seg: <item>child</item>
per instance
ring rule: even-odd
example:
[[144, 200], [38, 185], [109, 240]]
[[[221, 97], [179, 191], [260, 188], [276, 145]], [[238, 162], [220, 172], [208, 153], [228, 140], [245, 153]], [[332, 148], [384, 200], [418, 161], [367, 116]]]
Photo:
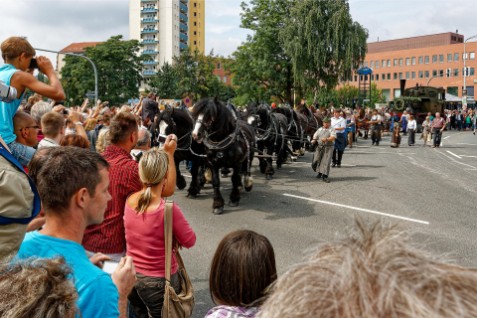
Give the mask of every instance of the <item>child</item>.
[[[5, 63], [0, 69], [0, 80], [6, 84], [16, 89], [17, 93], [16, 99], [10, 102], [0, 101], [0, 135], [7, 144], [13, 155], [22, 165], [27, 166], [32, 157], [35, 152], [35, 149], [16, 142], [16, 137], [13, 126], [13, 118], [21, 103], [24, 93], [27, 88], [46, 97], [59, 101], [65, 99], [65, 93], [49, 59], [43, 56], [33, 59], [36, 54], [35, 50], [25, 38], [19, 37], [11, 37], [2, 42], [1, 47], [2, 57]], [[32, 74], [36, 67], [47, 76], [50, 84], [46, 84], [37, 80]]]
[[277, 278], [274, 251], [268, 239], [264, 236], [248, 230], [238, 230], [225, 236], [219, 244], [212, 261], [209, 282], [209, 287], [212, 299], [218, 306], [210, 309], [205, 318], [231, 317], [236, 318], [253, 318], [257, 314], [258, 308], [263, 302], [268, 288]]

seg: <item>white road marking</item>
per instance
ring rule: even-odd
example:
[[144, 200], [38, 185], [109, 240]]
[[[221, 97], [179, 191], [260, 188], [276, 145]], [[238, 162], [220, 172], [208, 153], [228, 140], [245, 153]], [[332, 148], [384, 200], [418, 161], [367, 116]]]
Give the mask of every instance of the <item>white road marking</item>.
[[442, 139], [446, 139], [452, 136], [447, 136]]
[[458, 155], [453, 153], [454, 152], [449, 151], [445, 151], [448, 153], [459, 159], [462, 159], [461, 156]]
[[449, 156], [444, 153], [437, 151], [435, 152], [437, 153], [444, 156], [455, 163], [465, 166], [469, 167], [472, 170], [477, 169], [476, 167], [460, 162]]
[[466, 145], [477, 146], [477, 144], [467, 143], [457, 143], [457, 145]]
[[362, 212], [379, 215], [411, 222], [420, 223], [420, 224], [429, 225], [429, 222], [417, 219], [410, 218], [381, 212], [352, 206], [336, 203], [328, 201], [313, 199], [294, 195], [285, 193], [282, 195], [286, 196], [304, 200], [320, 203], [335, 206], [349, 209]]
[[477, 158], [477, 156], [472, 156], [464, 155], [460, 155], [461, 157], [472, 158]]

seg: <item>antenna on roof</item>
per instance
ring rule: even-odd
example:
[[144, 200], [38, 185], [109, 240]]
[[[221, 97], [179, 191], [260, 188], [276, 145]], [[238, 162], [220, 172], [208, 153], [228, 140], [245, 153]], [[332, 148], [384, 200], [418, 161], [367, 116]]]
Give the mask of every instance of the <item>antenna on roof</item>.
[[456, 34], [458, 34], [458, 29], [456, 29]]

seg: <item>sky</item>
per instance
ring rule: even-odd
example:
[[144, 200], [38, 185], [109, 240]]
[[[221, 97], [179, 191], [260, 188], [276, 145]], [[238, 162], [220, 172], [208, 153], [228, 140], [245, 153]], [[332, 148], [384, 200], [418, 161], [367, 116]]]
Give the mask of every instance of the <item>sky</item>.
[[[129, 39], [128, 16], [129, 0], [1, 0], [0, 13], [0, 42], [12, 35], [26, 36], [35, 48], [59, 50], [74, 42], [104, 41], [114, 35], [122, 34], [125, 39]], [[352, 18], [369, 30], [369, 42], [381, 41], [430, 34], [457, 31], [467, 37], [477, 34], [477, 27], [473, 14], [477, 5], [477, 0], [349, 0]], [[250, 32], [240, 28], [241, 0], [206, 0], [206, 54], [213, 50], [216, 55], [229, 56], [244, 41]], [[37, 52], [52, 58], [56, 56]]]

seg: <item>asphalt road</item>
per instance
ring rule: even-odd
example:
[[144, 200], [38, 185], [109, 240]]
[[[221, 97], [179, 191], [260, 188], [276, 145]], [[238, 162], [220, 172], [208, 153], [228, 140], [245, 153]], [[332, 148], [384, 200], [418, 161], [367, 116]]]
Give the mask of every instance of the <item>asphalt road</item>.
[[[398, 223], [400, 227], [411, 232], [413, 240], [434, 254], [443, 255], [454, 263], [477, 267], [477, 238], [475, 217], [477, 202], [477, 137], [470, 132], [444, 132], [442, 148], [425, 147], [417, 134], [417, 146], [407, 147], [407, 138], [403, 135], [401, 148], [391, 148], [389, 137], [384, 137], [379, 146], [371, 146], [371, 141], [360, 139], [352, 149], [346, 149], [341, 168], [333, 168], [330, 174], [331, 183], [327, 184], [315, 178], [315, 174], [311, 168], [311, 153], [307, 153], [295, 162], [284, 165], [270, 181], [260, 174], [257, 162], [253, 165], [254, 186], [252, 192], [244, 193], [238, 207], [226, 207], [223, 215], [212, 215], [212, 189], [208, 184], [197, 199], [186, 198], [186, 191], [177, 191], [173, 198], [181, 207], [197, 235], [197, 243], [191, 250], [184, 250], [182, 254], [195, 289], [197, 303], [193, 317], [203, 317], [214, 304], [209, 297], [208, 282], [210, 263], [218, 243], [225, 234], [237, 229], [251, 229], [268, 237], [274, 247], [279, 274], [305, 257], [308, 250], [319, 243], [328, 241], [343, 235], [345, 228], [352, 226], [357, 215], [367, 222], [381, 220], [387, 223]], [[229, 178], [222, 178], [222, 194], [227, 202], [231, 184]]]

